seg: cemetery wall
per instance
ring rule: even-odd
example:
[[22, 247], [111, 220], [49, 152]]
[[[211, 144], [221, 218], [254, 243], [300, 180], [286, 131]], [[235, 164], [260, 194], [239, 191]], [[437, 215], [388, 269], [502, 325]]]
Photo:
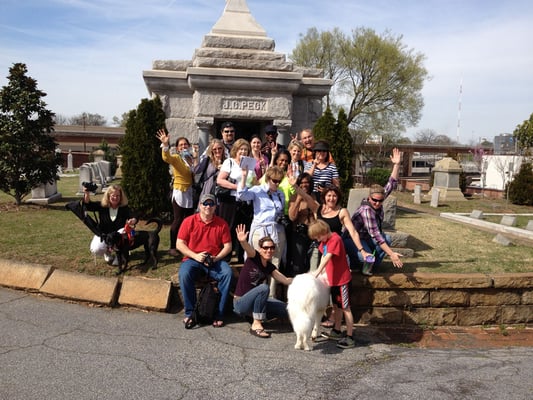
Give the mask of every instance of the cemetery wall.
[[352, 308], [355, 323], [420, 325], [435, 326], [464, 326], [502, 324], [523, 324], [533, 322], [533, 273], [503, 274], [446, 274], [424, 273], [405, 273], [383, 274], [367, 277], [354, 273], [352, 283]]

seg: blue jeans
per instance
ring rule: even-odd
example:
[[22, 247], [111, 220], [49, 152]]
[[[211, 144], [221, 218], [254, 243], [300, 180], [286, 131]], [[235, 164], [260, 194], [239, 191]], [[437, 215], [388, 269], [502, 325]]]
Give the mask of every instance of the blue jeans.
[[[350, 269], [360, 269], [364, 261], [361, 253], [359, 253], [355, 244], [349, 235], [343, 235], [343, 240], [346, 252], [350, 260]], [[382, 261], [386, 254], [377, 243], [374, 239], [365, 240], [361, 239], [361, 243], [363, 247], [367, 252], [372, 253], [375, 251], [375, 258], [374, 269], [381, 264]], [[391, 243], [391, 239], [388, 234], [384, 234], [385, 241], [390, 247]]]
[[196, 301], [196, 292], [195, 283], [199, 277], [207, 275], [218, 282], [218, 288], [221, 294], [218, 313], [216, 318], [221, 320], [224, 314], [225, 306], [229, 292], [232, 277], [233, 273], [231, 268], [227, 262], [222, 260], [214, 263], [212, 267], [208, 268], [203, 264], [192, 259], [188, 259], [182, 262], [179, 271], [180, 288], [183, 296], [186, 317], [191, 317], [195, 307]]
[[281, 301], [273, 298], [269, 298], [269, 286], [266, 284], [261, 284], [252, 289], [242, 296], [242, 297], [234, 299], [233, 304], [235, 313], [241, 316], [251, 316], [256, 320], [262, 320], [276, 318], [288, 318], [287, 308], [286, 310], [287, 305]]

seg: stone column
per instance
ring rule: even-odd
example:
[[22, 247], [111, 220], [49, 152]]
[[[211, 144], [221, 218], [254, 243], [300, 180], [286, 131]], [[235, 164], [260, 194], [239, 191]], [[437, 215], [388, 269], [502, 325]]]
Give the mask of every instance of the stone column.
[[202, 154], [208, 146], [210, 141], [210, 134], [212, 130], [214, 123], [214, 117], [198, 117], [194, 119], [198, 129], [199, 147], [198, 154]]
[[290, 130], [292, 126], [292, 120], [274, 120], [273, 124], [277, 127], [278, 131], [278, 142], [286, 146], [288, 145], [291, 139], [290, 136]]

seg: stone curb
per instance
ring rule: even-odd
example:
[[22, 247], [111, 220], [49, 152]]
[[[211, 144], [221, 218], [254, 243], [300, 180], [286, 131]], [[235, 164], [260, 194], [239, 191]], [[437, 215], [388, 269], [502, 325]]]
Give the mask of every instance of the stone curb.
[[0, 285], [13, 288], [34, 291], [38, 291], [55, 269], [51, 266], [34, 264], [17, 262], [13, 262], [9, 260], [0, 259]]
[[119, 297], [118, 304], [124, 306], [129, 306], [163, 312], [167, 311], [169, 304], [172, 286], [170, 281], [164, 281], [164, 280], [125, 276], [123, 279]]
[[475, 226], [482, 229], [490, 230], [491, 232], [505, 234], [521, 239], [524, 239], [533, 242], [533, 231], [529, 231], [527, 230], [509, 226], [499, 224], [481, 220], [465, 215], [450, 213], [442, 213], [439, 215], [443, 218], [462, 223], [462, 224]]
[[60, 270], [54, 270], [50, 277], [46, 281], [40, 290], [41, 293], [56, 297], [101, 304], [109, 306], [113, 306], [116, 302], [115, 298], [117, 291], [119, 282], [118, 278], [109, 278], [93, 276], [79, 273]]

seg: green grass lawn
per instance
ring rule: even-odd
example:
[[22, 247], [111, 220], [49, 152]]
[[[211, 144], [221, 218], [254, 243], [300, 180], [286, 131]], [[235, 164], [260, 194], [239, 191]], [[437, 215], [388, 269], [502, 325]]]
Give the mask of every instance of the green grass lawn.
[[[419, 212], [406, 212], [398, 209], [397, 229], [410, 234], [409, 246], [416, 251], [414, 258], [404, 259], [406, 272], [455, 272], [459, 273], [480, 272], [533, 272], [533, 244], [519, 244], [509, 247], [504, 247], [491, 242], [495, 235], [437, 217], [440, 212], [470, 212], [475, 209], [489, 213], [496, 209], [502, 212], [533, 213], [533, 207], [520, 207], [509, 205], [504, 201], [474, 199], [440, 206], [436, 209], [431, 208], [427, 202], [419, 206], [412, 205], [412, 194], [397, 192], [399, 204]], [[68, 201], [80, 199], [76, 194], [79, 182], [78, 176], [62, 177], [58, 184], [58, 191], [64, 196], [61, 201], [47, 206], [23, 205], [16, 207], [11, 197], [0, 192], [0, 252], [2, 258], [49, 265], [66, 270], [104, 276], [114, 276], [117, 267], [110, 267], [100, 258], [95, 261], [88, 249], [93, 234], [74, 214], [64, 208]], [[146, 270], [140, 266], [143, 259], [143, 249], [133, 251], [130, 265], [134, 267], [127, 275], [168, 279], [175, 274], [179, 265], [179, 260], [168, 255], [169, 241], [169, 225], [162, 229], [159, 251], [160, 262], [158, 271]], [[386, 259], [381, 270], [390, 271], [395, 270]]]

